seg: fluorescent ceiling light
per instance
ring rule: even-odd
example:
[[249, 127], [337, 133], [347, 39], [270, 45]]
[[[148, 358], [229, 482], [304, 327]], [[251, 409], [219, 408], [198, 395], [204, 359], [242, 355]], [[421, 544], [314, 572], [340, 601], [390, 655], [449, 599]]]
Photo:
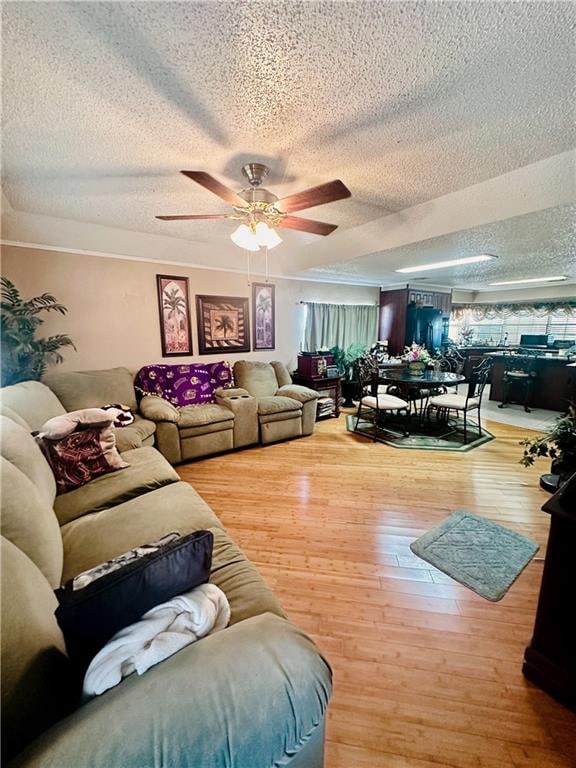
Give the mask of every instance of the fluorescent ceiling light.
[[412, 273], [463, 265], [482, 262], [492, 260], [497, 258], [496, 256], [488, 254], [483, 254], [474, 256], [450, 260], [416, 266], [397, 269], [396, 272], [401, 273]]
[[551, 276], [549, 277], [531, 278], [506, 281], [495, 282], [488, 284], [493, 286], [514, 285], [518, 284], [535, 283], [548, 282], [563, 281], [568, 278], [565, 276]]

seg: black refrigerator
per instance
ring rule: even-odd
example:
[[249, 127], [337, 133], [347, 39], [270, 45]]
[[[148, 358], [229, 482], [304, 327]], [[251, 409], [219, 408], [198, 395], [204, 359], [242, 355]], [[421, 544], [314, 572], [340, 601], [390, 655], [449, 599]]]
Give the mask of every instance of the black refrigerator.
[[441, 310], [429, 307], [417, 307], [414, 305], [409, 305], [407, 309], [406, 332], [406, 345], [409, 346], [413, 343], [425, 346], [428, 351], [433, 354], [441, 347], [443, 331], [443, 319]]

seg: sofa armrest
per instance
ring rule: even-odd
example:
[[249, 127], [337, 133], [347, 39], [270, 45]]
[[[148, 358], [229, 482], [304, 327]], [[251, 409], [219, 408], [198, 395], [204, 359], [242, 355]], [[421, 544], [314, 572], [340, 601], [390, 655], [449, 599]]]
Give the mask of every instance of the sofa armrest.
[[214, 391], [215, 397], [223, 400], [228, 399], [232, 399], [240, 397], [249, 397], [250, 393], [246, 390], [242, 388], [219, 388]]
[[298, 752], [322, 724], [331, 689], [331, 672], [312, 641], [287, 621], [271, 614], [263, 614], [243, 621], [190, 645], [140, 677], [134, 674], [113, 689], [87, 703], [44, 733], [16, 758], [9, 768], [69, 768], [85, 765], [88, 755], [91, 768], [141, 768], [154, 765], [191, 767], [233, 765], [266, 768], [289, 761], [285, 759]]
[[258, 443], [259, 433], [258, 410], [258, 401], [245, 390], [240, 388], [215, 391], [215, 396], [216, 403], [230, 410], [234, 415], [233, 438], [233, 448], [239, 448]]
[[179, 412], [177, 408], [167, 401], [157, 396], [147, 395], [142, 398], [139, 405], [140, 414], [151, 421], [159, 422], [163, 421], [177, 423], [179, 420]]
[[276, 394], [282, 396], [289, 397], [302, 403], [304, 403], [318, 399], [319, 393], [316, 391], [304, 386], [293, 384], [286, 385], [279, 388]]

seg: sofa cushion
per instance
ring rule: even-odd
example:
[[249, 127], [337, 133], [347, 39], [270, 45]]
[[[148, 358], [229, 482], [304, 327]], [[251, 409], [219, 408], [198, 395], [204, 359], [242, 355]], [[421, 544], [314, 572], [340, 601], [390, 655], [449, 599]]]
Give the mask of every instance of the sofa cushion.
[[231, 611], [230, 625], [262, 613], [273, 613], [279, 616], [285, 615], [280, 604], [255, 567], [247, 558], [224, 529], [212, 529], [214, 536], [214, 543], [210, 581], [220, 588], [225, 593], [230, 605]]
[[149, 438], [153, 438], [156, 428], [155, 422], [143, 418], [135, 413], [135, 420], [131, 425], [115, 429], [116, 443], [118, 450], [122, 452], [141, 447]]
[[2, 403], [23, 418], [32, 430], [37, 430], [50, 418], [63, 414], [67, 411], [53, 392], [43, 383], [36, 381], [28, 381], [5, 387], [1, 391]]
[[190, 438], [222, 431], [233, 430], [234, 426], [234, 419], [232, 418], [228, 421], [223, 421], [213, 422], [195, 427], [188, 427], [180, 430], [180, 439], [183, 440]]
[[127, 368], [118, 367], [104, 370], [72, 372], [53, 372], [46, 375], [44, 381], [56, 395], [66, 410], [70, 411], [93, 407], [101, 407], [107, 404], [116, 402], [127, 406], [134, 411], [137, 407], [136, 396], [133, 383], [133, 376]]
[[274, 396], [272, 397], [262, 397], [258, 399], [258, 412], [259, 416], [277, 414], [289, 412], [301, 412], [303, 404], [291, 398], [282, 396]]
[[72, 707], [75, 696], [69, 662], [65, 654], [64, 640], [54, 615], [57, 601], [51, 587], [35, 564], [13, 543], [2, 537], [1, 544], [2, 578], [2, 632], [1, 636], [2, 698], [2, 745], [3, 761], [19, 750], [46, 728], [65, 715]]
[[167, 485], [115, 506], [79, 518], [61, 527], [64, 550], [64, 568], [62, 578], [63, 583], [78, 574], [146, 542], [157, 540], [166, 533], [175, 530], [184, 535], [196, 530], [222, 527], [212, 511], [191, 486], [183, 481]]
[[[112, 690], [81, 707], [69, 718], [40, 737], [25, 753], [20, 766], [52, 768], [117, 768], [121, 766], [199, 768], [268, 768], [295, 765], [294, 758], [320, 733], [331, 690], [331, 671], [311, 640], [290, 623], [276, 616], [266, 614], [236, 624], [190, 645], [141, 676], [132, 675]], [[300, 767], [320, 768], [321, 746], [310, 761], [296, 758]]]
[[55, 501], [54, 510], [61, 526], [90, 512], [96, 512], [129, 500], [141, 494], [178, 481], [180, 477], [157, 450], [151, 447], [144, 447], [124, 452], [121, 457], [130, 465], [120, 472], [104, 475], [75, 490], [58, 496]]
[[[32, 430], [30, 426], [25, 419], [9, 407], [2, 402], [0, 402], [0, 414], [10, 419], [24, 428], [27, 432], [31, 432]], [[2, 393], [5, 390], [1, 390]]]
[[236, 387], [245, 388], [252, 396], [259, 398], [274, 396], [278, 388], [278, 384], [274, 368], [268, 363], [249, 361], [237, 361], [234, 365], [234, 378]]
[[21, 470], [2, 456], [0, 460], [0, 471], [2, 490], [2, 514], [0, 518], [1, 534], [22, 550], [38, 567], [53, 588], [58, 586], [61, 580], [63, 557], [63, 547], [58, 522], [51, 506], [42, 493]]
[[230, 421], [234, 419], [234, 415], [231, 410], [223, 406], [215, 404], [205, 404], [197, 406], [186, 406], [180, 409], [180, 418], [178, 424], [179, 429], [197, 427], [203, 426], [218, 422]]
[[23, 472], [34, 484], [42, 497], [49, 505], [53, 504], [56, 493], [56, 482], [51, 469], [37, 442], [25, 428], [5, 416], [0, 416], [0, 428], [2, 437], [1, 446], [1, 455]]

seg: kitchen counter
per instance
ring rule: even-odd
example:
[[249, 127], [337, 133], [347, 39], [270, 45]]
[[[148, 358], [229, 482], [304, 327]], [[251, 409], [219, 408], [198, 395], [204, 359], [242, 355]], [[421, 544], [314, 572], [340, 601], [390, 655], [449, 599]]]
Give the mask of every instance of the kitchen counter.
[[[531, 407], [552, 410], [564, 413], [567, 409], [570, 402], [576, 402], [576, 367], [572, 366], [573, 359], [564, 355], [542, 353], [535, 356], [535, 375]], [[502, 351], [486, 352], [484, 356], [489, 356], [494, 360], [490, 393], [490, 399], [501, 403], [503, 394], [503, 376], [505, 368], [504, 359], [512, 357], [520, 359], [533, 356], [506, 354]]]

